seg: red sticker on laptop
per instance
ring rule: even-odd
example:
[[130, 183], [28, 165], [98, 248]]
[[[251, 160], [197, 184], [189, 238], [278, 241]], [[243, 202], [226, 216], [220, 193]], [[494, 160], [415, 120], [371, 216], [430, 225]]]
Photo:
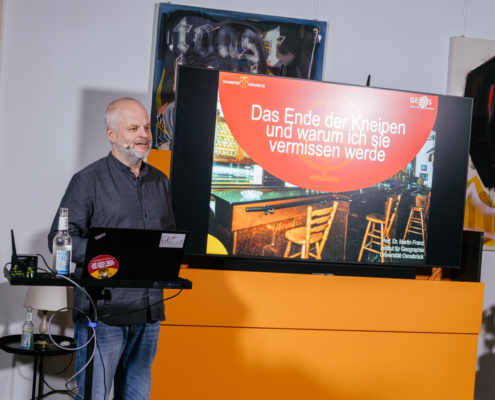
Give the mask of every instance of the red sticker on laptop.
[[91, 276], [97, 279], [106, 279], [110, 278], [118, 272], [119, 267], [119, 263], [117, 259], [112, 256], [108, 255], [101, 255], [94, 258], [89, 262], [88, 266], [88, 270]]

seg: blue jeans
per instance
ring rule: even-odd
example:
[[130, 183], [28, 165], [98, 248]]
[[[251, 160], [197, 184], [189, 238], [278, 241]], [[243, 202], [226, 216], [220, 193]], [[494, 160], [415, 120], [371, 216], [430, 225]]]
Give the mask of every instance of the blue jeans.
[[[147, 323], [124, 326], [112, 326], [99, 322], [96, 334], [99, 350], [97, 346], [94, 359], [92, 400], [107, 400], [114, 381], [114, 399], [148, 400], [150, 396], [151, 384], [151, 368], [157, 349], [160, 327], [159, 321], [153, 324]], [[75, 323], [75, 340], [78, 347], [86, 343], [88, 335], [86, 321], [81, 315]], [[76, 373], [86, 364], [86, 348], [76, 351]], [[85, 380], [85, 370], [77, 378], [78, 392], [81, 397], [77, 396], [78, 399], [84, 398]], [[101, 363], [103, 358], [104, 368]]]

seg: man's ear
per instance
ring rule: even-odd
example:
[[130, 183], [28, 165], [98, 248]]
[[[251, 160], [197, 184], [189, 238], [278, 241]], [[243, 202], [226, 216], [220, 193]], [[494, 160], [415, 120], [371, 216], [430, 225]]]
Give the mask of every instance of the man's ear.
[[116, 134], [113, 128], [110, 127], [106, 129], [107, 136], [112, 145], [114, 145], [116, 142]]

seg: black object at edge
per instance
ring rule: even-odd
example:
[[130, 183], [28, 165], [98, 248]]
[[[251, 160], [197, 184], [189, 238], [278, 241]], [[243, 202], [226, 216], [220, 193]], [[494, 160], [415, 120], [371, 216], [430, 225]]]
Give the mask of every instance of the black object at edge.
[[463, 235], [461, 251], [461, 265], [460, 269], [451, 269], [451, 281], [480, 282], [481, 278], [481, 268], [483, 248], [484, 232], [464, 231]]
[[413, 267], [402, 267], [372, 266], [348, 265], [324, 263], [305, 262], [297, 261], [298, 262], [240, 258], [233, 257], [225, 258], [212, 256], [194, 255], [185, 255], [183, 261], [189, 268], [196, 269], [211, 269], [241, 271], [260, 272], [291, 273], [313, 275], [326, 275], [349, 276], [365, 277], [386, 278], [411, 279], [416, 279], [416, 269]]

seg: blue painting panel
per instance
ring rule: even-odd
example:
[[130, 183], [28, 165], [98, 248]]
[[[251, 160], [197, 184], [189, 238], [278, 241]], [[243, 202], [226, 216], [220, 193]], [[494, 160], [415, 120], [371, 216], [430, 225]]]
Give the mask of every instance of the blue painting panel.
[[169, 149], [172, 143], [175, 100], [175, 82], [177, 65], [183, 65], [232, 71], [318, 80], [322, 80], [327, 26], [326, 22], [208, 9], [160, 3], [156, 36], [156, 50], [154, 63], [153, 92], [151, 115], [153, 138], [153, 149]]

